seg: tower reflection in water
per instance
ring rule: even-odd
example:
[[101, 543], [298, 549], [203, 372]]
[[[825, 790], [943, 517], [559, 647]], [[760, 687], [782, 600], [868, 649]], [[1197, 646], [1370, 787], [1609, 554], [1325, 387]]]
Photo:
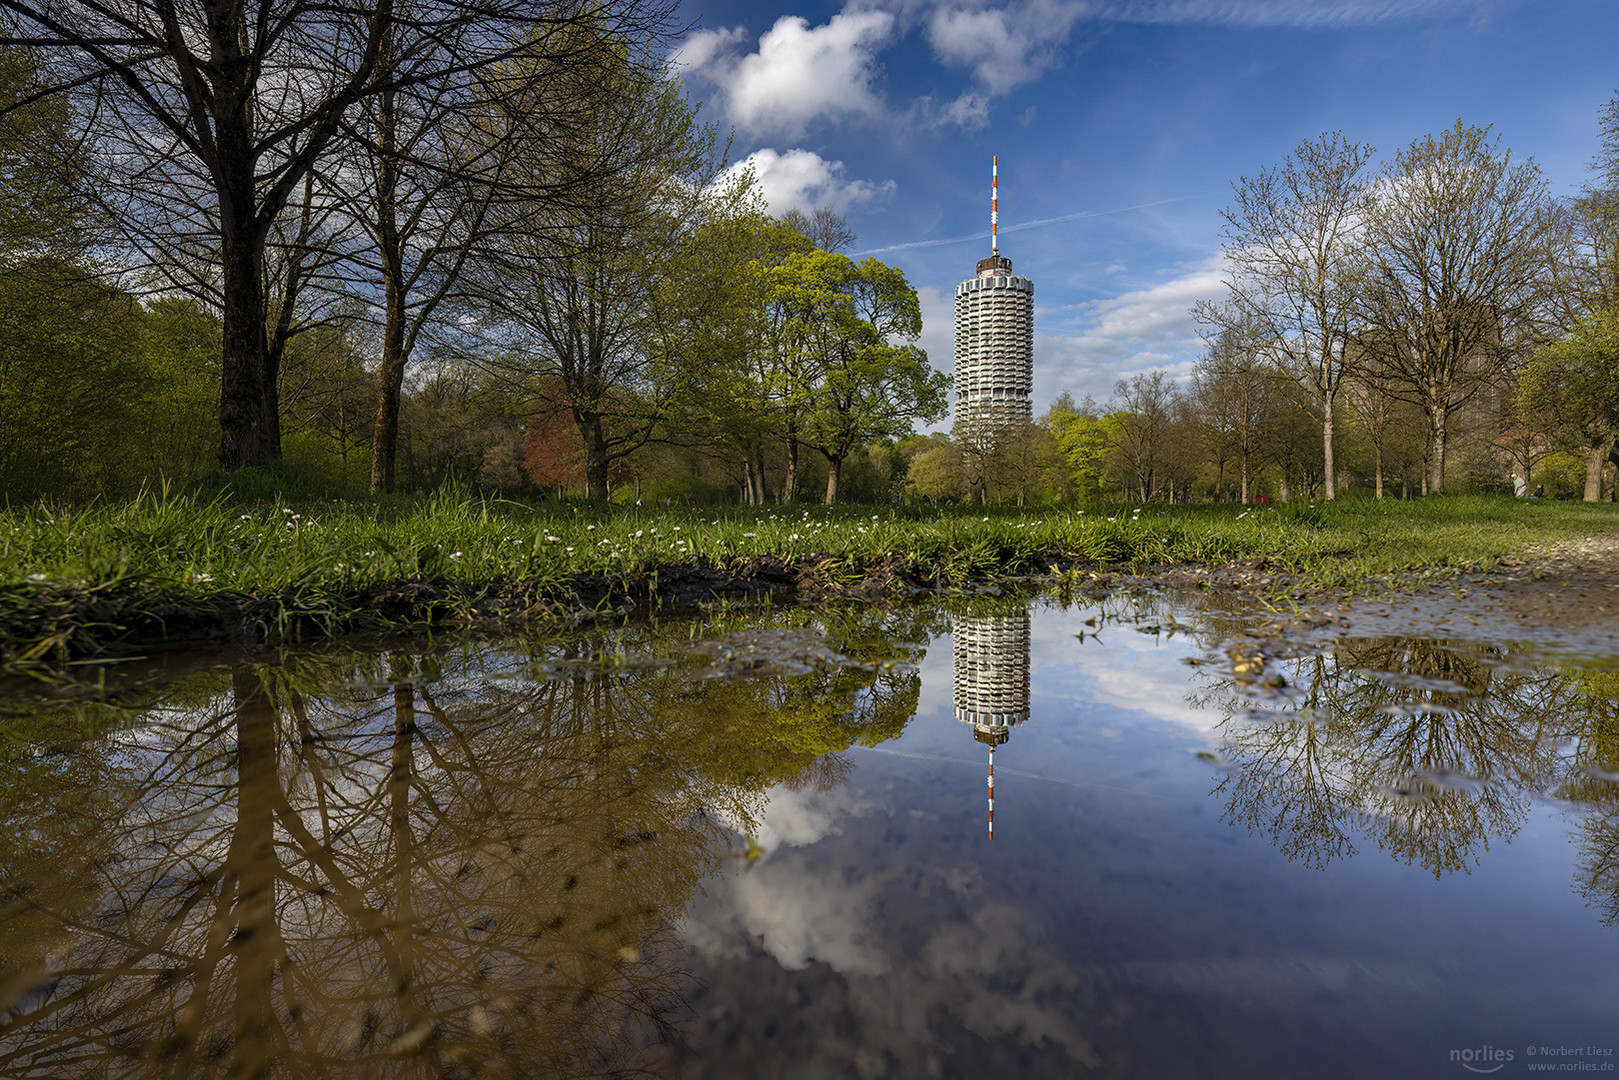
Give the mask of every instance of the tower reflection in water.
[[993, 840], [994, 788], [994, 750], [1009, 740], [1011, 729], [1027, 720], [1030, 714], [1030, 614], [1026, 609], [1014, 614], [988, 615], [958, 615], [953, 618], [952, 647], [954, 718], [973, 725], [973, 739], [989, 747], [988, 798], [988, 837]]

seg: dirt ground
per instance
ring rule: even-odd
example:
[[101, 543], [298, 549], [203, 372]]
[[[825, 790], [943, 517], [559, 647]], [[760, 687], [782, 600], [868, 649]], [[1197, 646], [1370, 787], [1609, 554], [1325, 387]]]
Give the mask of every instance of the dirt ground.
[[1571, 542], [1531, 551], [1518, 559], [1505, 560], [1490, 571], [1466, 574], [1431, 585], [1329, 602], [1319, 614], [1335, 616], [1321, 627], [1335, 635], [1442, 634], [1459, 638], [1522, 641], [1589, 655], [1619, 655], [1619, 535]]

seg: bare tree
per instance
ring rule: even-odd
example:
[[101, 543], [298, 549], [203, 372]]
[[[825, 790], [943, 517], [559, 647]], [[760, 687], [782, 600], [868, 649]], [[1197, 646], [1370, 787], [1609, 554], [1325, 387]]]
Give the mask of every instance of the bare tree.
[[499, 113], [495, 103], [483, 104], [484, 91], [500, 80], [481, 80], [472, 84], [429, 85], [405, 89], [390, 87], [362, 103], [356, 120], [349, 128], [354, 155], [331, 172], [334, 190], [370, 241], [358, 256], [379, 290], [381, 334], [373, 412], [370, 490], [385, 493], [394, 490], [401, 393], [406, 369], [419, 341], [454, 290], [460, 271], [478, 238], [492, 196], [499, 187], [500, 136], [479, 138], [490, 130], [477, 112]]
[[594, 186], [589, 199], [502, 205], [489, 240], [469, 269], [478, 304], [503, 348], [491, 361], [524, 393], [556, 388], [583, 441], [586, 490], [595, 499], [607, 498], [610, 466], [648, 443], [673, 389], [656, 377], [648, 333], [650, 309], [680, 247], [701, 221], [707, 187], [719, 168], [712, 131], [698, 123], [694, 111], [658, 63], [632, 43], [620, 41], [588, 75], [599, 94], [591, 119], [568, 132], [559, 144], [528, 147], [514, 166], [565, 185], [577, 176], [612, 178]]
[[1219, 330], [1194, 368], [1191, 390], [1209, 434], [1219, 467], [1217, 487], [1223, 493], [1224, 460], [1234, 456], [1238, 469], [1240, 502], [1250, 502], [1253, 477], [1266, 460], [1265, 426], [1272, 408], [1274, 388], [1270, 378], [1271, 369], [1250, 337], [1236, 325]]
[[1428, 492], [1443, 492], [1445, 453], [1452, 412], [1488, 385], [1500, 385], [1530, 344], [1551, 280], [1546, 269], [1548, 230], [1552, 221], [1543, 175], [1533, 161], [1514, 162], [1497, 135], [1459, 122], [1442, 134], [1416, 140], [1382, 170], [1376, 201], [1368, 215], [1360, 300], [1363, 331], [1358, 340], [1376, 378], [1388, 394], [1421, 406], [1429, 422]]
[[190, 231], [211, 238], [206, 264], [215, 278], [223, 326], [220, 463], [227, 470], [268, 462], [280, 454], [275, 361], [265, 334], [269, 308], [263, 275], [268, 238], [314, 168], [330, 150], [354, 106], [387, 90], [465, 77], [506, 64], [567, 62], [566, 50], [601, 47], [600, 36], [562, 33], [582, 21], [611, 24], [619, 36], [641, 39], [667, 34], [670, 7], [657, 0], [603, 4], [530, 0], [415, 0], [407, 7], [390, 0], [344, 0], [313, 6], [290, 0], [201, 0], [184, 6], [169, 0], [1, 0], [11, 31], [0, 43], [31, 49], [44, 76], [34, 97], [64, 93], [74, 100], [103, 160], [146, 185], [126, 188], [147, 232]]
[[1379, 381], [1358, 374], [1350, 379], [1343, 395], [1359, 433], [1372, 452], [1374, 496], [1379, 499], [1384, 498], [1386, 477], [1392, 472], [1404, 479], [1412, 464], [1422, 460], [1427, 441], [1422, 432], [1423, 420], [1419, 410], [1409, 403], [1389, 396]]
[[1141, 502], [1148, 502], [1158, 490], [1169, 430], [1175, 419], [1178, 391], [1173, 381], [1161, 370], [1116, 381], [1113, 407], [1124, 413], [1115, 448], [1114, 467], [1120, 483], [1128, 490], [1133, 487]]
[[828, 207], [821, 206], [809, 212], [795, 207], [786, 211], [781, 217], [782, 223], [808, 239], [813, 249], [834, 253], [843, 253], [856, 242], [857, 234], [845, 217]]
[[[607, 86], [590, 74], [603, 58], [620, 53], [611, 21], [594, 26], [587, 22], [557, 39], [562, 59], [542, 63], [529, 56], [472, 77], [390, 86], [362, 102], [345, 128], [347, 155], [324, 173], [335, 196], [368, 239], [352, 258], [364, 269], [379, 316], [381, 334], [372, 447], [372, 491], [393, 490], [401, 397], [407, 365], [425, 339], [454, 337], [464, 321], [445, 311], [461, 300], [462, 271], [497, 222], [509, 229], [528, 206], [587, 204], [626, 162], [606, 157], [589, 158], [558, 169], [546, 156], [560, 152], [594, 124]], [[398, 71], [392, 47], [384, 50], [384, 63], [398, 82]], [[441, 61], [442, 50], [417, 58], [416, 66]]]
[[1366, 167], [1375, 147], [1349, 141], [1335, 131], [1301, 143], [1278, 168], [1233, 182], [1235, 202], [1224, 210], [1224, 250], [1230, 269], [1226, 304], [1201, 303], [1195, 313], [1209, 326], [1234, 330], [1263, 343], [1267, 356], [1314, 399], [1321, 418], [1326, 498], [1335, 498], [1334, 409], [1345, 375], [1345, 346], [1353, 315], [1353, 256], [1367, 203]]

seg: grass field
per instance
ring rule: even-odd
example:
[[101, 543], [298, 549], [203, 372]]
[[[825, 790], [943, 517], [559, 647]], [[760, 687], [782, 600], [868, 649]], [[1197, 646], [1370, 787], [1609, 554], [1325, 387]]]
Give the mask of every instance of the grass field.
[[74, 509], [31, 507], [0, 511], [0, 665], [11, 668], [93, 655], [107, 642], [169, 636], [196, 612], [254, 602], [259, 620], [307, 635], [387, 628], [422, 621], [363, 601], [377, 589], [407, 582], [451, 583], [431, 617], [451, 621], [495, 592], [547, 603], [506, 605], [533, 614], [565, 611], [581, 579], [638, 579], [684, 567], [731, 568], [741, 574], [765, 561], [833, 585], [861, 581], [877, 565], [895, 582], [950, 588], [1003, 575], [1048, 573], [1097, 564], [1151, 567], [1258, 559], [1317, 588], [1356, 588], [1372, 576], [1476, 566], [1546, 543], [1613, 533], [1619, 526], [1616, 505], [1462, 496], [1427, 499], [1242, 505], [937, 510], [898, 507], [655, 509], [505, 502], [447, 490], [418, 500], [381, 503], [252, 501], [168, 494]]

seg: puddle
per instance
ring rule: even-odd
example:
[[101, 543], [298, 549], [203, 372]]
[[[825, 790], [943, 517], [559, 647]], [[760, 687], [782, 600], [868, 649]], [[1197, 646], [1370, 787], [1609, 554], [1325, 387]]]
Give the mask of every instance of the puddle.
[[371, 653], [331, 648], [193, 670], [161, 687], [123, 690], [113, 704], [8, 702], [0, 809], [0, 1076], [824, 1076], [1172, 1077], [1516, 1075], [1547, 1061], [1613, 1072], [1619, 1041], [1619, 666], [1502, 642], [1341, 635], [1303, 646], [1231, 611], [1124, 595], [1080, 604], [984, 597], [953, 609], [845, 606], [620, 629], [558, 642], [391, 642]]

